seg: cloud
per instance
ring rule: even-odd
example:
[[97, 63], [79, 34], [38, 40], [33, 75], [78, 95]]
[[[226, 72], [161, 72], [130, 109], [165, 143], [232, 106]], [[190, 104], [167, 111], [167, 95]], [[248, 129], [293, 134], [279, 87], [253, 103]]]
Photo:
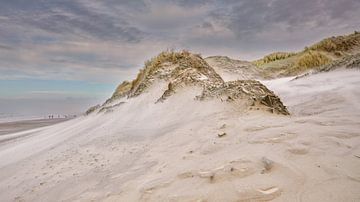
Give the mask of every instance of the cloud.
[[12, 47], [4, 45], [1, 45], [0, 43], [0, 49], [7, 50], [12, 50]]
[[232, 1], [225, 3], [211, 11], [210, 15], [213, 21], [223, 24], [235, 34], [241, 43], [251, 49], [255, 49], [268, 48], [265, 46], [273, 46], [282, 41], [280, 45], [285, 47], [285, 43], [290, 50], [297, 46], [296, 41], [301, 40], [306, 43], [306, 40], [322, 38], [331, 34], [337, 34], [352, 31], [360, 26], [359, 19], [360, 2], [353, 0], [343, 0], [339, 1], [325, 0], [273, 0], [269, 1], [257, 0], [244, 0], [234, 3]]
[[60, 0], [46, 1], [40, 3], [36, 3], [31, 1], [23, 1], [16, 0], [12, 1], [9, 1], [2, 6], [1, 12], [8, 18], [5, 22], [15, 24], [24, 28], [30, 28], [34, 30], [38, 29], [42, 31], [48, 32], [48, 34], [54, 34], [55, 37], [63, 37], [67, 38], [71, 37], [81, 39], [99, 39], [103, 40], [135, 42], [140, 41], [144, 33], [140, 30], [130, 25], [125, 19], [120, 16], [109, 15], [104, 12], [98, 13], [96, 9], [90, 10], [92, 9], [77, 1]]
[[360, 27], [360, 3], [355, 0], [290, 0], [244, 0], [240, 1], [230, 0], [174, 0], [170, 1], [160, 0], [138, 0], [134, 1], [116, 0], [105, 0], [101, 1], [91, 0], [56, 0], [48, 1], [14, 0], [10, 1], [0, 0], [0, 79], [15, 79], [27, 78], [46, 79], [61, 78], [67, 80], [82, 80], [108, 82], [115, 82], [133, 78], [146, 59], [155, 55], [162, 50], [169, 48], [187, 49], [207, 55], [228, 55], [236, 58], [247, 59], [254, 59], [275, 50], [297, 50], [326, 36], [352, 32]]

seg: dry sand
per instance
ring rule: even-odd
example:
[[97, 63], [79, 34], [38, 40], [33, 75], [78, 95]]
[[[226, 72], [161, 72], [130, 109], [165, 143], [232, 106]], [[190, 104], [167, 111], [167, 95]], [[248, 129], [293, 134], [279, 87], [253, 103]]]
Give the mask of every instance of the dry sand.
[[57, 118], [53, 119], [44, 119], [26, 120], [16, 121], [6, 122], [0, 123], [0, 136], [6, 134], [8, 134], [23, 131], [32, 129], [42, 127], [53, 125], [61, 122], [69, 120], [68, 118]]
[[193, 100], [194, 95], [200, 94], [200, 90], [192, 89], [184, 89], [163, 103], [153, 104], [167, 86], [158, 84], [164, 89], [154, 88], [136, 98], [118, 100], [125, 102], [111, 112], [103, 114], [93, 114], [41, 129], [11, 134], [21, 137], [0, 146], [0, 201], [258, 201], [360, 201], [360, 87], [360, 72], [348, 70], [319, 74], [293, 81], [287, 78], [264, 82], [267, 86], [278, 94], [289, 108], [292, 116], [279, 116], [259, 111], [242, 112], [232, 106], [215, 100], [202, 102]]

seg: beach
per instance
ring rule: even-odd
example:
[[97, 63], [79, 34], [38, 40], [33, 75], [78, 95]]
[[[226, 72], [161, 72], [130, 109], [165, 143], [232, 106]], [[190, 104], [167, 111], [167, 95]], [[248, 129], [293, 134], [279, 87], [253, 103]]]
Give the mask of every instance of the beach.
[[55, 118], [53, 119], [44, 119], [26, 120], [16, 121], [6, 122], [0, 123], [0, 136], [12, 133], [20, 132], [23, 131], [52, 125], [69, 120], [69, 118]]

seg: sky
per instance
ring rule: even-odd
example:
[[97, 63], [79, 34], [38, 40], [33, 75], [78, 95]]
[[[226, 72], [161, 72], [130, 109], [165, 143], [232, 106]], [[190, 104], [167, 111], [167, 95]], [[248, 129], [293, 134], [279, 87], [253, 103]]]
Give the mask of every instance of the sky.
[[79, 113], [95, 103], [100, 103], [110, 96], [120, 81], [133, 79], [146, 60], [156, 55], [163, 50], [170, 49], [180, 50], [185, 49], [207, 56], [214, 55], [226, 55], [236, 59], [253, 60], [275, 51], [295, 51], [329, 36], [347, 34], [360, 29], [360, 1], [355, 0], [208, 0], [60, 0], [0, 0], [0, 114], [12, 114], [35, 115], [54, 113], [62, 114]]

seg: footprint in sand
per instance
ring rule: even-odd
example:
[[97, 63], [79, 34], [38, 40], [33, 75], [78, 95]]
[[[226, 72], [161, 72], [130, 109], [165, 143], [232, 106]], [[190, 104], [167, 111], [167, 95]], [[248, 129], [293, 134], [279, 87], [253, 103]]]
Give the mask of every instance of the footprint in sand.
[[287, 140], [293, 139], [297, 137], [297, 135], [298, 134], [285, 132], [286, 133], [278, 133], [270, 134], [266, 133], [260, 134], [251, 134], [253, 135], [249, 136], [248, 141], [250, 144], [254, 144], [271, 143], [279, 143], [283, 142]]
[[256, 171], [255, 165], [252, 162], [243, 160], [235, 160], [216, 168], [208, 170], [190, 171], [185, 172], [178, 175], [179, 179], [191, 178], [196, 177], [208, 179], [210, 183], [213, 183], [236, 178], [240, 178], [248, 176], [254, 174]]
[[203, 145], [200, 149], [200, 153], [204, 155], [207, 155], [215, 153], [219, 151], [223, 148], [224, 148], [224, 145], [220, 143], [218, 143], [214, 141], [212, 142], [208, 142]]
[[140, 186], [140, 191], [144, 194], [150, 194], [157, 189], [164, 187], [165, 187], [171, 184], [171, 181], [168, 180], [164, 178], [158, 178], [146, 182]]
[[280, 196], [281, 194], [281, 189], [275, 186], [269, 186], [271, 187], [252, 189], [248, 189], [240, 190], [238, 194], [239, 199], [241, 199], [237, 201], [267, 201], [272, 200]]
[[272, 128], [280, 128], [285, 126], [279, 125], [270, 125], [268, 126], [254, 126], [245, 128], [245, 131], [250, 132], [255, 132], [264, 130]]

